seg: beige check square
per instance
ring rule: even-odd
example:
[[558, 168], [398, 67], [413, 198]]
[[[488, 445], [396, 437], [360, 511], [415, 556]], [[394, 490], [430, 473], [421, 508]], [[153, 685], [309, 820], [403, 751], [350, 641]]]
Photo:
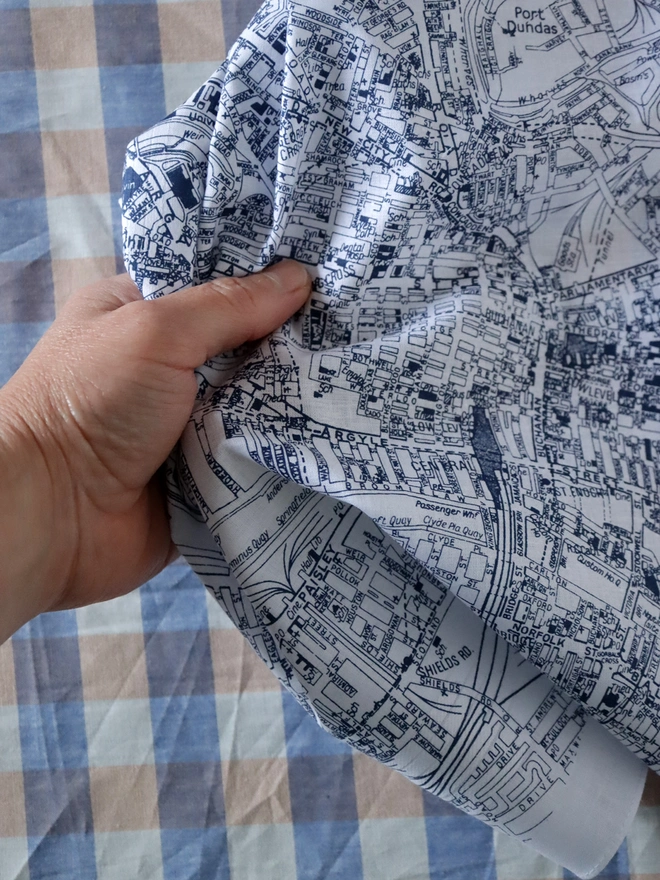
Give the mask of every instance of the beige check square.
[[36, 8], [31, 10], [31, 25], [35, 67], [40, 70], [67, 69], [83, 67], [95, 67], [97, 63], [96, 38], [93, 6], [73, 6], [62, 8]]
[[225, 46], [222, 17], [221, 4], [212, 0], [191, 0], [191, 2], [162, 3], [158, 5], [158, 15], [161, 43], [162, 59], [164, 63], [183, 62], [212, 61], [219, 64], [225, 56]]
[[[12, 772], [8, 773], [0, 773], [0, 838], [22, 837], [26, 835], [26, 822], [23, 777], [22, 772]], [[0, 843], [0, 853], [4, 846]]]
[[238, 630], [211, 630], [210, 639], [216, 693], [236, 693], [248, 691], [273, 691], [281, 689], [279, 683], [273, 674], [256, 654]]
[[109, 193], [109, 184], [104, 133], [101, 129], [45, 131], [42, 135], [42, 150], [46, 193], [47, 197], [92, 193]]
[[80, 658], [85, 701], [148, 698], [149, 692], [143, 635], [135, 633], [106, 635], [79, 636]]
[[353, 758], [353, 766], [359, 819], [416, 818], [425, 816], [421, 789], [401, 774], [360, 753], [354, 753]]
[[228, 825], [288, 823], [292, 821], [287, 764], [285, 757], [271, 759], [246, 759], [231, 761], [223, 761], [222, 766], [226, 821]]
[[159, 828], [159, 820], [155, 765], [147, 765], [136, 766], [89, 767], [91, 797], [94, 826], [95, 831], [126, 831]]
[[12, 642], [8, 641], [0, 646], [0, 706], [7, 705], [15, 705], [17, 700], [15, 680], [15, 672]]

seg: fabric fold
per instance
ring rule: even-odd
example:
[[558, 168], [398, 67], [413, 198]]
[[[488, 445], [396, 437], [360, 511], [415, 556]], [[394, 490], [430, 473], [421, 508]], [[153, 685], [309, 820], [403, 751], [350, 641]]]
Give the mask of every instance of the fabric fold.
[[[160, 296], [219, 275], [251, 273], [284, 256], [303, 261], [316, 280], [309, 305], [267, 341], [200, 366], [198, 401], [168, 471], [173, 534], [185, 556], [279, 678], [329, 730], [455, 803], [587, 876], [633, 816], [647, 765], [658, 767], [657, 628], [660, 516], [657, 494], [656, 236], [653, 213], [659, 148], [651, 119], [655, 98], [628, 72], [655, 32], [598, 9], [571, 17], [546, 4], [427, 4], [344, 2], [333, 5], [266, 2], [218, 71], [175, 113], [133, 142], [128, 148], [122, 205], [126, 267], [146, 297]], [[564, 818], [591, 812], [572, 841]]]

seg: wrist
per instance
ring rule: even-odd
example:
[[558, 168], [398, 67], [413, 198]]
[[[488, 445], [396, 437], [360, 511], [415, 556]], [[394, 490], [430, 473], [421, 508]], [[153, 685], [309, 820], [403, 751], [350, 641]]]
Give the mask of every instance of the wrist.
[[51, 608], [63, 592], [73, 564], [72, 549], [75, 545], [75, 497], [70, 487], [65, 459], [47, 425], [45, 414], [27, 413], [11, 381], [0, 392], [0, 550], [0, 602], [3, 612], [0, 618], [0, 643], [33, 617]]

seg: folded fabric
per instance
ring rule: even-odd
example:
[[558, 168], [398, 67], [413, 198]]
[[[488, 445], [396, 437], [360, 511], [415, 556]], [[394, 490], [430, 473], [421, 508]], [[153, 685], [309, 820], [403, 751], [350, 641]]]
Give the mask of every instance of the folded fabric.
[[449, 3], [283, 0], [264, 4], [221, 68], [175, 113], [133, 142], [128, 149], [122, 204], [126, 266], [146, 297], [160, 296], [210, 277], [253, 272], [284, 256], [305, 262], [315, 279], [313, 297], [303, 312], [258, 346], [201, 365], [198, 398], [190, 423], [169, 463], [168, 482], [173, 535], [187, 559], [271, 668], [326, 728], [455, 804], [526, 841], [585, 877], [599, 868], [619, 843], [637, 805], [646, 764], [659, 769], [660, 506], [657, 493], [660, 414], [657, 206], [660, 202], [660, 69], [654, 48], [660, 35], [660, 10], [644, 0], [582, 0], [567, 4], [474, 0]]

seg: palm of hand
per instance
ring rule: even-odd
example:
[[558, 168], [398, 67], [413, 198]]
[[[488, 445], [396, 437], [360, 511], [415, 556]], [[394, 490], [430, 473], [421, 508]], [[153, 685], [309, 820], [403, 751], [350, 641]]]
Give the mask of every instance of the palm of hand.
[[128, 592], [153, 576], [177, 555], [171, 540], [162, 482], [158, 470], [181, 434], [190, 415], [197, 388], [193, 369], [218, 352], [260, 337], [281, 324], [303, 302], [309, 290], [309, 278], [303, 268], [288, 261], [249, 279], [213, 282], [151, 302], [143, 301], [136, 287], [125, 276], [101, 282], [74, 295], [8, 386], [3, 391], [38, 454], [48, 479], [40, 487], [41, 521], [45, 518], [50, 532], [44, 573], [53, 583], [47, 609], [54, 610], [97, 602]]
[[[129, 591], [158, 572], [176, 553], [171, 543], [164, 497], [157, 470], [183, 430], [194, 401], [196, 382], [188, 364], [177, 365], [176, 345], [169, 345], [150, 307], [126, 278], [114, 280], [105, 297], [79, 296], [68, 302], [50, 333], [46, 334], [23, 367], [22, 387], [29, 390], [20, 396], [26, 424], [38, 438], [51, 476], [51, 485], [44, 488], [44, 502], [76, 512], [64, 542], [60, 541], [58, 556], [68, 571], [64, 591], [52, 606], [57, 609], [101, 600]], [[47, 375], [48, 395], [34, 394]]]

